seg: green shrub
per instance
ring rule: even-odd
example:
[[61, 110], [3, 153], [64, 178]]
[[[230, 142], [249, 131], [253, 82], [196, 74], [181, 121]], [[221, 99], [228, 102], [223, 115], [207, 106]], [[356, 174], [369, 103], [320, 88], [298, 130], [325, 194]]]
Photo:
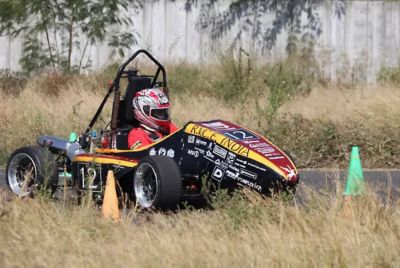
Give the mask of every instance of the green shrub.
[[294, 53], [280, 62], [266, 67], [266, 72], [267, 76], [264, 83], [268, 86], [269, 90], [268, 102], [269, 104], [267, 113], [269, 118], [273, 117], [276, 113], [281, 105], [285, 102], [292, 99], [296, 96], [302, 94], [308, 94], [311, 90], [312, 84], [320, 78], [319, 68], [312, 54], [308, 53]]
[[244, 50], [240, 49], [236, 58], [233, 50], [229, 50], [224, 54], [220, 56], [220, 68], [223, 74], [221, 79], [215, 81], [214, 86], [216, 93], [226, 101], [235, 101], [240, 100], [247, 95], [250, 89], [249, 85], [252, 77], [252, 67], [250, 57], [248, 53]]
[[210, 91], [211, 87], [209, 83], [210, 79], [208, 75], [202, 69], [198, 67], [182, 63], [176, 66], [167, 69], [168, 86], [171, 91], [170, 92], [175, 95], [178, 95], [190, 93], [207, 93]]
[[378, 75], [378, 81], [391, 83], [395, 85], [400, 85], [400, 66], [391, 68], [387, 67], [382, 67], [379, 72]]
[[352, 146], [360, 146], [362, 160], [365, 167], [376, 168], [392, 168], [400, 165], [400, 144], [397, 142], [400, 138], [400, 134], [396, 128], [390, 127], [383, 129], [368, 128], [365, 122], [350, 120], [343, 123], [335, 123], [331, 121], [313, 120], [309, 120], [299, 116], [285, 116], [274, 120], [264, 132], [265, 136], [269, 138], [277, 145], [291, 154], [299, 168], [304, 168], [335, 167], [346, 168], [348, 164], [348, 155]]

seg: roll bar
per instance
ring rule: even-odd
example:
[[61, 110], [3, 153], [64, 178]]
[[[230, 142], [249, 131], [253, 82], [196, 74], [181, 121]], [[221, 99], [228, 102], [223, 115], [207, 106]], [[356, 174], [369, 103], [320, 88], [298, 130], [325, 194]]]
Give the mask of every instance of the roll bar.
[[[85, 132], [85, 135], [89, 133], [96, 122], [104, 107], [108, 99], [113, 92], [117, 92], [119, 93], [120, 89], [120, 80], [123, 74], [127, 74], [127, 71], [125, 71], [126, 66], [128, 66], [139, 54], [144, 54], [158, 67], [152, 81], [152, 86], [154, 86], [157, 82], [160, 72], [162, 73], [162, 79], [161, 86], [167, 89], [167, 83], [166, 72], [164, 66], [157, 61], [147, 50], [140, 49], [128, 58], [118, 69], [116, 76], [113, 81], [110, 85], [108, 89], [107, 93], [104, 98]], [[116, 94], [114, 95], [113, 114], [112, 121], [115, 121], [117, 117], [115, 113], [118, 113], [119, 98], [120, 94]], [[111, 123], [113, 129], [116, 123]]]

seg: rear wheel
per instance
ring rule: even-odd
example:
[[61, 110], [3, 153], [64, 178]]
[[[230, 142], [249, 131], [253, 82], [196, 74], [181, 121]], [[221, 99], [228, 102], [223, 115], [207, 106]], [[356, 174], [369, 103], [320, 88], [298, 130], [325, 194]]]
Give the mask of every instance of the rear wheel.
[[58, 183], [58, 170], [54, 155], [43, 147], [37, 146], [18, 148], [11, 156], [7, 164], [6, 175], [7, 186], [18, 196], [24, 196], [32, 194], [38, 186], [53, 187]]
[[142, 208], [155, 208], [164, 209], [173, 208], [177, 206], [180, 200], [182, 187], [182, 180], [180, 170], [176, 163], [172, 158], [161, 156], [151, 156], [143, 159], [137, 167], [134, 176], [134, 189], [136, 200]]

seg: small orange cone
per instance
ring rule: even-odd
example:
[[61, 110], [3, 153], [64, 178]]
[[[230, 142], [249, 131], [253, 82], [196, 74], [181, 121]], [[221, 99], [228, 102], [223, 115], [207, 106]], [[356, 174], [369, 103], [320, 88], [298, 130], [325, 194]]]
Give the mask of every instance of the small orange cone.
[[102, 211], [103, 217], [108, 219], [110, 218], [114, 220], [115, 221], [119, 221], [120, 219], [120, 213], [118, 205], [118, 200], [116, 190], [116, 186], [115, 181], [114, 174], [112, 170], [109, 170], [107, 176], [105, 191], [103, 202]]

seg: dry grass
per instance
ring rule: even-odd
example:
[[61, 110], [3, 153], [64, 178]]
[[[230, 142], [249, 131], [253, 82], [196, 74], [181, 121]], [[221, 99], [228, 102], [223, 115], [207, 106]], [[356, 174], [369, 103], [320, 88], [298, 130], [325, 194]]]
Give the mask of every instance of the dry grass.
[[[0, 267], [21, 266], [62, 266], [117, 267], [126, 266], [157, 267], [210, 267], [231, 266], [236, 267], [259, 266], [400, 266], [400, 217], [399, 204], [381, 203], [372, 192], [353, 203], [353, 213], [351, 217], [343, 217], [341, 189], [336, 194], [305, 191], [306, 202], [301, 205], [283, 200], [261, 200], [253, 195], [251, 200], [238, 196], [229, 201], [225, 199], [215, 200], [215, 210], [207, 211], [186, 210], [171, 214], [126, 211], [121, 223], [115, 224], [101, 219], [99, 211], [91, 206], [63, 206], [43, 198], [24, 200], [4, 198], [4, 193], [0, 193], [0, 263]], [[1, 95], [0, 112], [0, 162], [4, 163], [6, 157], [17, 147], [34, 143], [38, 134], [47, 134], [67, 137], [71, 130], [82, 131], [88, 124], [106, 91], [103, 78], [96, 76], [84, 77], [80, 76], [62, 80], [39, 78], [29, 81], [25, 89], [18, 97]], [[330, 88], [313, 90], [310, 96], [297, 99], [280, 109], [312, 119], [322, 118], [341, 122], [349, 118], [364, 120], [371, 126], [388, 124], [398, 126], [400, 96], [396, 88], [385, 87], [375, 91], [362, 89], [340, 90]], [[256, 130], [264, 129], [266, 96], [252, 96], [240, 105], [229, 104], [211, 94], [187, 92], [174, 95], [171, 88], [173, 106], [172, 113], [175, 122], [181, 126], [189, 120], [205, 120], [219, 118], [233, 121]], [[314, 151], [311, 143], [300, 144], [296, 138], [306, 139], [314, 129], [310, 128], [295, 134], [298, 130], [289, 128], [280, 135], [289, 139], [286, 144], [292, 143], [300, 147], [290, 152], [298, 153], [307, 146], [306, 156], [311, 158]], [[330, 144], [336, 135], [353, 136], [342, 131], [332, 136], [312, 134], [322, 144]], [[105, 126], [111, 112], [108, 106], [102, 122]], [[257, 100], [260, 107], [252, 105]]]
[[[40, 77], [29, 80], [21, 93], [17, 96], [0, 92], [0, 140], [0, 165], [4, 166], [10, 153], [19, 147], [35, 143], [37, 136], [42, 134], [59, 136], [67, 138], [71, 131], [81, 132], [85, 129], [105, 94], [108, 73], [86, 76]], [[309, 122], [310, 128], [300, 125], [304, 136], [302, 144], [297, 143], [299, 128], [290, 130], [296, 124], [290, 121], [279, 121], [272, 125], [267, 118], [268, 92], [260, 86], [252, 85], [258, 91], [236, 101], [225, 101], [219, 94], [213, 94], [211, 89], [213, 81], [204, 79], [200, 70], [187, 67], [181, 67], [171, 71], [172, 118], [179, 127], [190, 121], [203, 121], [213, 119], [223, 119], [237, 123], [274, 138], [275, 143], [301, 158], [297, 161], [303, 166], [310, 167], [318, 162], [316, 151], [324, 139], [332, 139], [324, 129], [331, 129], [331, 122], [326, 126]], [[375, 155], [371, 154], [370, 168], [392, 166], [397, 160], [390, 160], [397, 151], [392, 145], [394, 129], [400, 126], [400, 109], [397, 104], [400, 100], [400, 94], [396, 87], [390, 86], [371, 88], [338, 89], [332, 86], [315, 88], [308, 97], [298, 97], [281, 107], [280, 114], [287, 113], [299, 115], [311, 120], [320, 119], [329, 120], [338, 125], [336, 135], [350, 144], [358, 135], [367, 139], [356, 139], [357, 142], [368, 142], [373, 151], [391, 146], [395, 149]], [[111, 104], [110, 101], [98, 123], [98, 128], [106, 126], [110, 118]], [[349, 120], [362, 124], [354, 126], [370, 129], [349, 129], [347, 125], [355, 125], [345, 121]], [[319, 140], [305, 142], [306, 138], [316, 136]], [[211, 69], [218, 77], [222, 75], [215, 68]], [[342, 144], [343, 152], [348, 153], [347, 145]], [[337, 156], [339, 162], [346, 160], [341, 156]], [[181, 75], [186, 69], [188, 76]], [[174, 91], [174, 85], [180, 90]], [[369, 141], [367, 137], [376, 137]], [[262, 83], [256, 79], [254, 83]], [[182, 77], [181, 81], [176, 77]]]
[[[17, 148], [25, 145], [34, 144], [38, 135], [54, 135], [67, 138], [70, 131], [74, 131], [78, 132], [83, 131], [99, 105], [104, 94], [98, 90], [94, 92], [93, 88], [97, 83], [94, 77], [87, 77], [71, 78], [66, 81], [61, 81], [49, 82], [48, 78], [42, 77], [28, 82], [25, 89], [17, 97], [0, 93], [0, 97], [2, 101], [0, 108], [0, 137], [2, 141], [2, 145], [0, 145], [0, 158], [3, 163], [6, 155]], [[64, 82], [58, 86], [57, 82]], [[54, 88], [57, 84], [58, 88]]]
[[301, 114], [306, 118], [313, 120], [317, 119], [332, 120], [338, 122], [342, 122], [349, 119], [354, 120], [360, 120], [367, 121], [372, 126], [384, 126], [389, 124], [396, 127], [400, 127], [400, 106], [397, 104], [400, 103], [400, 92], [399, 88], [392, 85], [375, 85], [367, 87], [362, 87], [339, 89], [335, 86], [331, 85], [329, 86], [316, 88], [311, 91], [310, 95], [303, 97], [299, 97], [283, 105], [280, 110], [281, 113]]
[[341, 195], [323, 193], [317, 194], [312, 191], [307, 191], [304, 195], [306, 202], [302, 205], [280, 199], [274, 200], [265, 200], [252, 196], [245, 198], [238, 196], [229, 200], [217, 200], [215, 210], [207, 211], [188, 210], [170, 214], [126, 211], [120, 223], [114, 223], [101, 219], [99, 211], [90, 206], [63, 207], [59, 204], [40, 199], [32, 200], [24, 200], [14, 199], [10, 202], [0, 199], [0, 236], [3, 244], [0, 250], [0, 263], [1, 267], [21, 266], [40, 267], [45, 266], [82, 267], [124, 267], [128, 266], [143, 267], [224, 267], [309, 266], [319, 267], [330, 266], [350, 266], [354, 267], [375, 266], [385, 266], [394, 267], [400, 265], [400, 257], [398, 253], [400, 246], [400, 213], [398, 205], [385, 206], [371, 193], [352, 202], [350, 208], [352, 213], [345, 216], [343, 212]]

